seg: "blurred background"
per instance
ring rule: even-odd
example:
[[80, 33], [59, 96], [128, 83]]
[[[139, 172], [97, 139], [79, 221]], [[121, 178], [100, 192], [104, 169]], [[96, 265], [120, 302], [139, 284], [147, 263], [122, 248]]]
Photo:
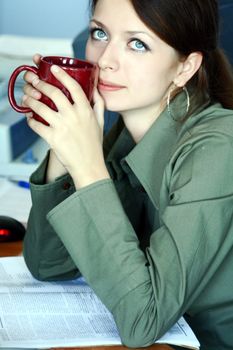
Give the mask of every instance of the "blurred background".
[[88, 0], [67, 0], [63, 1], [57, 0], [41, 0], [35, 2], [31, 0], [0, 0], [0, 34], [24, 35], [29, 36], [43, 37], [66, 38], [70, 39], [73, 38], [87, 26], [89, 16]]

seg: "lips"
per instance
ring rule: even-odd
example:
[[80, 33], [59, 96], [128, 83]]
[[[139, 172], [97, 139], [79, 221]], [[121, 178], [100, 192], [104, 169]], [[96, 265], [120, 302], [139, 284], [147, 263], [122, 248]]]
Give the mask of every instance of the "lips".
[[99, 78], [98, 86], [99, 90], [112, 91], [113, 91], [119, 90], [124, 88], [126, 87], [112, 82], [111, 82], [100, 79]]

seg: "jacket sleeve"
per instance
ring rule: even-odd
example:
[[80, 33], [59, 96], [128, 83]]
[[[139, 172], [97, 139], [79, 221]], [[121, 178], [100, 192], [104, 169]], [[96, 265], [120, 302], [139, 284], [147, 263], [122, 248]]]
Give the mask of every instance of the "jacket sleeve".
[[[233, 193], [233, 143], [231, 138], [219, 134], [212, 137], [202, 135], [176, 151], [164, 174], [163, 187], [167, 189], [168, 199], [161, 216], [161, 227], [151, 235], [150, 245], [145, 254], [140, 250], [137, 237], [123, 209], [112, 180], [103, 180], [75, 192], [55, 206], [50, 212], [46, 209], [48, 221], [51, 225], [48, 234], [52, 236], [56, 232], [65, 248], [54, 237], [54, 241], [62, 251], [60, 262], [68, 257], [68, 270], [77, 266], [89, 284], [114, 316], [123, 343], [131, 347], [147, 346], [163, 335], [188, 309], [204, 290], [224, 263], [228, 264], [228, 259], [232, 259], [233, 234], [232, 223]], [[57, 254], [45, 247], [44, 260], [49, 261], [48, 255]], [[208, 297], [205, 302], [208, 308]], [[69, 259], [66, 248], [70, 255]]]
[[202, 135], [176, 151], [164, 174], [164, 187], [167, 187], [170, 197], [162, 212], [161, 227], [151, 235], [150, 245], [145, 254], [140, 250], [137, 237], [122, 207], [112, 181], [104, 180], [77, 191], [47, 214], [48, 220], [70, 254], [74, 262], [96, 293], [113, 314], [123, 343], [131, 347], [138, 347], [150, 345], [165, 333], [189, 307], [205, 288], [223, 263], [233, 244], [232, 212], [233, 204], [233, 143], [231, 138], [219, 134], [210, 136]]
[[23, 252], [26, 264], [35, 278], [40, 279], [53, 280], [58, 279], [68, 279], [77, 276], [79, 273], [72, 260], [72, 259], [51, 225], [46, 218], [47, 213], [68, 197], [74, 192], [74, 186], [71, 178], [68, 174], [59, 178], [54, 182], [49, 184], [45, 184], [44, 180], [46, 172], [48, 159], [48, 154], [47, 156], [39, 167], [31, 177], [30, 179], [30, 183], [32, 202], [32, 206], [29, 217], [26, 234], [24, 239]]
[[[47, 220], [46, 215], [55, 207], [75, 192], [75, 189], [72, 178], [67, 174], [58, 178], [54, 182], [47, 184], [45, 182], [49, 153], [38, 168], [32, 175], [30, 179], [30, 185], [32, 201], [32, 206], [29, 217], [27, 227], [27, 231], [24, 239], [23, 250], [25, 261], [27, 265], [34, 277], [40, 280], [57, 280], [75, 278], [80, 274], [70, 255], [67, 251], [56, 232]], [[120, 119], [112, 128], [104, 138], [104, 152], [106, 157], [114, 142], [123, 128], [123, 124]], [[67, 228], [69, 228], [70, 222], [64, 218], [67, 224]]]

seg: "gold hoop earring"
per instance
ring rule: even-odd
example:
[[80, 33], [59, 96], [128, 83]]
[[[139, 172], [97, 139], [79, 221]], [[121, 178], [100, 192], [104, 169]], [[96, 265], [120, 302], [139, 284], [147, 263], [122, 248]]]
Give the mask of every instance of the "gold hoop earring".
[[[185, 92], [186, 96], [186, 101], [187, 99], [186, 105], [186, 113], [184, 117], [183, 116], [183, 120], [187, 115], [190, 107], [190, 97], [187, 89], [185, 86], [181, 89]], [[171, 94], [172, 90], [169, 90], [169, 92], [167, 98], [167, 107], [168, 113], [173, 120], [176, 121], [177, 121], [172, 113], [170, 105], [171, 99]]]

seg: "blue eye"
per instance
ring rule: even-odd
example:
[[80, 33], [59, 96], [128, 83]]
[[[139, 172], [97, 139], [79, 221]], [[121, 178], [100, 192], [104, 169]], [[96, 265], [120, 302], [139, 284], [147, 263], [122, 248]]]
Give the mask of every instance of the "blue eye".
[[90, 30], [91, 36], [91, 38], [98, 41], [107, 41], [108, 39], [108, 38], [104, 30], [100, 28], [93, 28]]
[[135, 51], [140, 52], [144, 52], [149, 51], [149, 47], [144, 43], [141, 40], [137, 39], [131, 39], [131, 41], [129, 43], [130, 48]]

